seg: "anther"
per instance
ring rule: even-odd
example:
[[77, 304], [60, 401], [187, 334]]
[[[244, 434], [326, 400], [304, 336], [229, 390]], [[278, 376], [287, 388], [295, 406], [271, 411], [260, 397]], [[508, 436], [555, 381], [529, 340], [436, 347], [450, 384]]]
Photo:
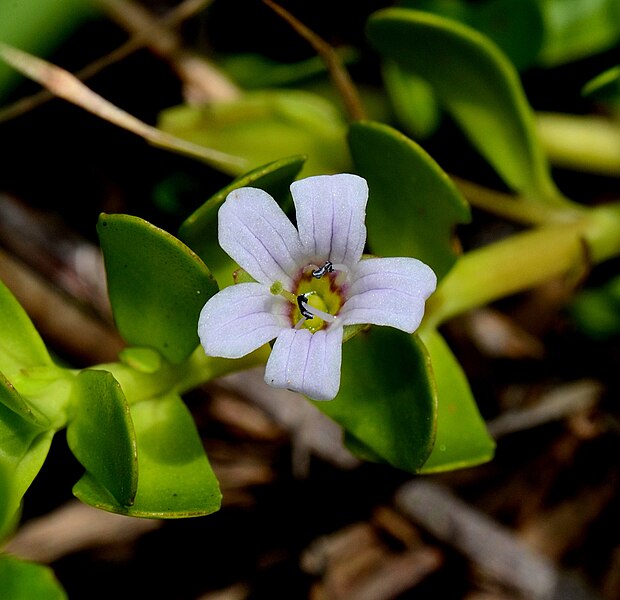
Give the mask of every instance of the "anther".
[[312, 271], [312, 276], [319, 279], [327, 273], [330, 273], [334, 271], [333, 265], [331, 261], [326, 261], [323, 266]]
[[310, 311], [304, 303], [307, 303], [308, 297], [310, 294], [310, 292], [302, 294], [297, 296], [297, 302], [299, 310], [302, 316], [306, 319], [310, 319], [314, 318], [314, 314]]

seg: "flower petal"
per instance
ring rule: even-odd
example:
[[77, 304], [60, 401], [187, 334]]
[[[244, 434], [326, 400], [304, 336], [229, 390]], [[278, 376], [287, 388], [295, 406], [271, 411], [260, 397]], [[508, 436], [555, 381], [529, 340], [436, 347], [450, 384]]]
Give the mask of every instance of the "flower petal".
[[296, 210], [297, 225], [301, 242], [308, 257], [321, 263], [329, 259], [333, 263], [341, 263], [351, 266], [361, 259], [366, 239], [365, 212], [368, 195], [368, 187], [364, 178], [351, 174], [330, 175], [310, 177], [293, 183], [291, 189]]
[[198, 326], [198, 333], [206, 355], [228, 358], [239, 358], [251, 352], [274, 338], [285, 328], [290, 327], [290, 304], [281, 297], [272, 295], [264, 285], [257, 283], [241, 283], [223, 289], [207, 301], [200, 314]]
[[399, 258], [374, 258], [363, 260], [356, 265], [350, 274], [351, 284], [347, 293], [348, 297], [339, 315], [345, 325], [366, 323], [391, 326], [412, 334], [419, 325], [424, 314], [424, 302], [435, 289], [437, 280], [431, 268], [415, 258], [397, 257]]
[[304, 394], [315, 400], [332, 400], [339, 391], [340, 379], [343, 327], [331, 327], [312, 334], [308, 329], [287, 329], [280, 334], [275, 342], [265, 370], [265, 381], [274, 387], [287, 388]]
[[234, 190], [228, 195], [218, 214], [218, 235], [220, 246], [245, 270], [256, 280], [267, 285], [280, 281], [285, 287], [290, 288], [293, 277], [300, 268], [303, 252], [296, 229], [272, 197], [264, 191], [256, 188], [247, 187]]

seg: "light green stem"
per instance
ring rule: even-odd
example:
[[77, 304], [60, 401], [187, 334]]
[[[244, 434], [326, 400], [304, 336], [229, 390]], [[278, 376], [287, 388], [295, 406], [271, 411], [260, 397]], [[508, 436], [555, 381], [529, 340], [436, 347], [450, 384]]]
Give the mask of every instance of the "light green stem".
[[179, 365], [174, 365], [166, 363], [154, 373], [142, 372], [121, 362], [108, 363], [99, 365], [92, 368], [109, 371], [120, 384], [129, 403], [133, 404], [142, 400], [162, 396], [172, 391], [180, 395], [212, 380], [230, 373], [265, 364], [269, 353], [269, 346], [263, 346], [255, 351], [239, 359], [214, 358], [206, 356], [200, 345], [185, 362]]
[[537, 114], [538, 124], [538, 133], [546, 153], [553, 164], [558, 166], [612, 176], [620, 176], [620, 123], [609, 118], [594, 115], [582, 116], [546, 113]]
[[581, 219], [565, 224], [539, 227], [472, 251], [462, 256], [445, 278], [429, 301], [423, 327], [435, 327], [453, 316], [521, 291], [534, 287], [548, 280], [559, 276], [582, 272], [590, 263], [596, 264], [620, 253], [620, 204], [615, 204], [583, 212]]

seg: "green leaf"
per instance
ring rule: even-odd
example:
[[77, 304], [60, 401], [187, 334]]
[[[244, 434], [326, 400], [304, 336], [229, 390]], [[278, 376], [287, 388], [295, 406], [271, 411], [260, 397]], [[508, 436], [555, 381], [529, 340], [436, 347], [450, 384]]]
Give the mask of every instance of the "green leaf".
[[568, 313], [578, 329], [594, 339], [601, 340], [607, 340], [620, 334], [620, 276], [616, 276], [601, 286], [584, 290], [577, 294], [568, 306]]
[[545, 35], [540, 60], [545, 66], [553, 66], [570, 62], [604, 51], [620, 41], [620, 3], [616, 0], [539, 0], [545, 24]]
[[198, 344], [197, 325], [200, 310], [207, 300], [218, 291], [217, 285], [207, 268], [197, 255], [172, 235], [137, 217], [126, 215], [111, 215], [101, 214], [97, 227], [105, 262], [109, 294], [116, 324], [123, 338], [131, 345], [153, 347], [171, 362], [177, 364], [186, 359]]
[[246, 186], [260, 188], [271, 194], [283, 206], [290, 197], [289, 187], [301, 169], [305, 160], [301, 155], [281, 159], [262, 166], [236, 179], [230, 184], [210, 198], [183, 222], [179, 230], [179, 237], [208, 264], [221, 288], [233, 284], [232, 273], [237, 267], [233, 260], [220, 248], [218, 240], [218, 226], [217, 215], [220, 207], [229, 193], [235, 189]]
[[413, 0], [403, 3], [407, 7], [432, 13], [453, 19], [478, 30], [495, 42], [518, 69], [522, 69], [534, 64], [540, 52], [543, 42], [544, 25], [540, 0], [486, 0], [472, 4], [461, 0], [457, 2], [446, 0]]
[[335, 399], [329, 402], [314, 402], [315, 406], [336, 421], [344, 428], [353, 449], [359, 448], [365, 458], [377, 457], [395, 467], [411, 472], [417, 472], [428, 458], [434, 442], [437, 410], [434, 387], [430, 374], [429, 358], [423, 345], [418, 338], [387, 327], [379, 327], [357, 335], [343, 346], [343, 360], [340, 392]]
[[373, 253], [383, 256], [410, 256], [418, 258], [433, 268], [439, 279], [447, 273], [456, 260], [453, 241], [454, 227], [459, 223], [467, 223], [470, 219], [469, 207], [449, 178], [435, 162], [419, 145], [389, 126], [371, 122], [360, 122], [352, 125], [349, 134], [349, 144], [357, 172], [368, 180], [370, 192], [367, 214], [368, 242]]
[[49, 567], [31, 562], [3, 553], [0, 557], [0, 589], [2, 593], [2, 598], [6, 600], [67, 600], [68, 597], [55, 577], [53, 570]]
[[[281, 62], [275, 61], [265, 56], [254, 53], [247, 53], [243, 54], [232, 54], [220, 57], [219, 64], [244, 90], [271, 88], [276, 87], [296, 85], [307, 79], [326, 74], [327, 69], [324, 60], [317, 55], [298, 62]], [[337, 51], [341, 61], [346, 64], [358, 59], [358, 53], [356, 49], [349, 47], [339, 47]]]
[[431, 358], [432, 370], [436, 382], [438, 399], [437, 432], [434, 447], [430, 456], [421, 470], [422, 474], [450, 470], [477, 465], [492, 459], [494, 453], [495, 443], [488, 433], [484, 421], [480, 415], [464, 372], [443, 338], [437, 331], [433, 330], [421, 334]]
[[13, 531], [18, 521], [19, 513], [14, 510], [13, 502], [12, 485], [11, 470], [0, 458], [0, 543]]
[[396, 63], [392, 61], [385, 61], [382, 68], [382, 74], [386, 90], [390, 98], [396, 119], [406, 132], [418, 139], [427, 137], [435, 131], [440, 121], [440, 111], [431, 86], [422, 78], [410, 72], [404, 70]]
[[475, 30], [446, 18], [418, 11], [397, 8], [382, 10], [372, 16], [368, 24], [368, 36], [383, 57], [394, 61], [403, 68], [421, 76], [431, 84], [437, 96], [460, 125], [473, 144], [511, 188], [533, 199], [543, 202], [560, 202], [559, 194], [550, 177], [547, 163], [536, 137], [532, 112], [528, 104], [515, 69], [495, 44]]
[[583, 95], [592, 98], [598, 103], [609, 106], [611, 110], [620, 114], [620, 64], [604, 71], [594, 78], [585, 84], [582, 90]]
[[25, 368], [47, 365], [53, 365], [52, 361], [42, 340], [25, 311], [7, 287], [0, 280], [0, 370], [9, 376], [13, 373]]
[[40, 427], [45, 427], [50, 424], [48, 419], [26, 401], [19, 393], [10, 381], [0, 372], [0, 402], [26, 420]]
[[136, 438], [128, 405], [121, 387], [111, 374], [105, 371], [85, 370], [78, 375], [72, 399], [73, 403], [73, 417], [67, 428], [67, 441], [73, 453], [85, 468], [87, 473], [112, 494], [116, 501], [122, 505], [131, 505], [135, 496], [138, 480]]
[[[236, 101], [198, 106], [180, 106], [167, 109], [160, 114], [159, 127], [163, 130], [195, 143], [246, 159], [247, 168], [252, 169], [283, 157], [302, 154], [308, 157], [303, 174], [305, 176], [346, 171], [349, 164], [345, 142], [346, 126], [342, 117], [333, 105], [317, 95], [298, 90], [270, 90], [248, 93]], [[229, 174], [240, 175], [243, 171], [230, 169]]]
[[20, 507], [21, 501], [23, 496], [42, 466], [49, 450], [54, 433], [52, 429], [47, 430], [7, 408], [4, 404], [0, 404], [0, 463], [3, 468], [6, 482], [4, 492], [5, 496], [2, 500], [5, 523], [0, 525], [0, 532], [5, 532], [6, 528], [14, 519]]
[[137, 493], [131, 506], [120, 505], [92, 476], [85, 476], [74, 487], [74, 494], [83, 502], [108, 511], [139, 517], [162, 518], [179, 518], [206, 515], [218, 510], [221, 502], [221, 495], [217, 480], [210, 466], [191, 415], [179, 396], [172, 394], [139, 402], [131, 407], [131, 414], [134, 424], [137, 442], [139, 476]]

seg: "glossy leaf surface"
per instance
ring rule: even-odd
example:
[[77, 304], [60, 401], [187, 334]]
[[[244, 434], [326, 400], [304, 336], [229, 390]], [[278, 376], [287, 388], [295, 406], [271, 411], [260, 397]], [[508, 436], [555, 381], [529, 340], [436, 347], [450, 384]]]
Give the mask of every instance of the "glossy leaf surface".
[[45, 460], [50, 447], [54, 431], [45, 429], [19, 415], [0, 402], [0, 461], [3, 469], [5, 481], [3, 492], [4, 497], [0, 497], [3, 504], [4, 524], [0, 523], [0, 531], [4, 530], [12, 521], [21, 504], [22, 497], [38, 473]]
[[233, 284], [232, 272], [238, 267], [233, 261], [221, 248], [218, 241], [218, 222], [217, 215], [220, 207], [230, 192], [241, 187], [255, 187], [265, 190], [277, 200], [283, 208], [287, 203], [290, 197], [289, 187], [302, 168], [305, 158], [300, 155], [275, 161], [260, 167], [236, 179], [229, 185], [210, 198], [184, 221], [179, 230], [179, 237], [208, 264], [221, 288]]
[[336, 108], [320, 96], [297, 90], [271, 90], [248, 93], [237, 101], [211, 104], [202, 107], [180, 106], [168, 109], [160, 115], [159, 127], [163, 130], [198, 144], [244, 158], [246, 167], [228, 171], [234, 176], [281, 158], [301, 153], [308, 156], [305, 166], [303, 176], [346, 171], [349, 164], [345, 141], [346, 127], [343, 119]]
[[2, 598], [9, 600], [67, 600], [68, 596], [60, 585], [50, 567], [23, 560], [4, 553], [0, 558], [0, 589], [2, 593]]
[[219, 289], [208, 269], [196, 254], [175, 237], [139, 218], [127, 215], [104, 215], [100, 217], [97, 227], [105, 262], [109, 293], [116, 324], [123, 338], [131, 345], [152, 347], [173, 363], [179, 363], [186, 359], [198, 344], [197, 328], [198, 316], [203, 304]]
[[137, 440], [138, 462], [138, 487], [134, 502], [131, 506], [124, 506], [115, 501], [109, 493], [92, 477], [86, 476], [74, 486], [74, 494], [82, 501], [102, 509], [131, 516], [157, 518], [180, 518], [204, 515], [217, 511], [220, 507], [221, 495], [218, 482], [210, 466], [191, 415], [179, 396], [175, 394], [139, 402], [130, 408]]
[[137, 451], [134, 429], [126, 399], [120, 386], [111, 374], [105, 371], [85, 370], [78, 375], [72, 398], [73, 410], [73, 417], [67, 429], [67, 441], [74, 455], [86, 469], [87, 473], [109, 492], [120, 505], [130, 505], [135, 497], [138, 479]]
[[476, 31], [449, 19], [423, 12], [405, 9], [384, 9], [370, 18], [367, 32], [372, 43], [384, 57], [421, 76], [431, 84], [440, 101], [444, 104], [477, 149], [513, 189], [538, 200], [553, 202], [558, 200], [558, 193], [549, 175], [547, 164], [535, 134], [533, 117], [515, 69], [495, 44]]
[[424, 342], [430, 355], [434, 377], [436, 383], [438, 400], [437, 431], [435, 443], [431, 454], [421, 470], [424, 473], [443, 471], [477, 465], [493, 458], [495, 443], [488, 433], [484, 422], [480, 414], [465, 374], [454, 355], [440, 334], [435, 331], [423, 333]]
[[361, 122], [350, 126], [349, 143], [357, 172], [368, 180], [370, 192], [367, 213], [368, 242], [373, 253], [382, 256], [411, 256], [421, 260], [433, 268], [439, 279], [449, 271], [456, 259], [453, 241], [453, 229], [459, 223], [467, 223], [470, 219], [469, 207], [448, 177], [437, 164], [419, 145], [389, 126], [371, 122]]
[[419, 339], [388, 327], [376, 327], [365, 333], [360, 333], [344, 344], [341, 385], [339, 393], [331, 402], [314, 402], [315, 406], [341, 425], [352, 441], [351, 449], [359, 448], [364, 458], [372, 456], [382, 460], [397, 468], [411, 472], [419, 470], [429, 456], [434, 441], [436, 422], [436, 400], [432, 381], [429, 377], [430, 370], [428, 354]]
[[53, 364], [46, 347], [27, 314], [5, 284], [0, 281], [0, 370], [10, 378], [13, 372], [26, 368]]

